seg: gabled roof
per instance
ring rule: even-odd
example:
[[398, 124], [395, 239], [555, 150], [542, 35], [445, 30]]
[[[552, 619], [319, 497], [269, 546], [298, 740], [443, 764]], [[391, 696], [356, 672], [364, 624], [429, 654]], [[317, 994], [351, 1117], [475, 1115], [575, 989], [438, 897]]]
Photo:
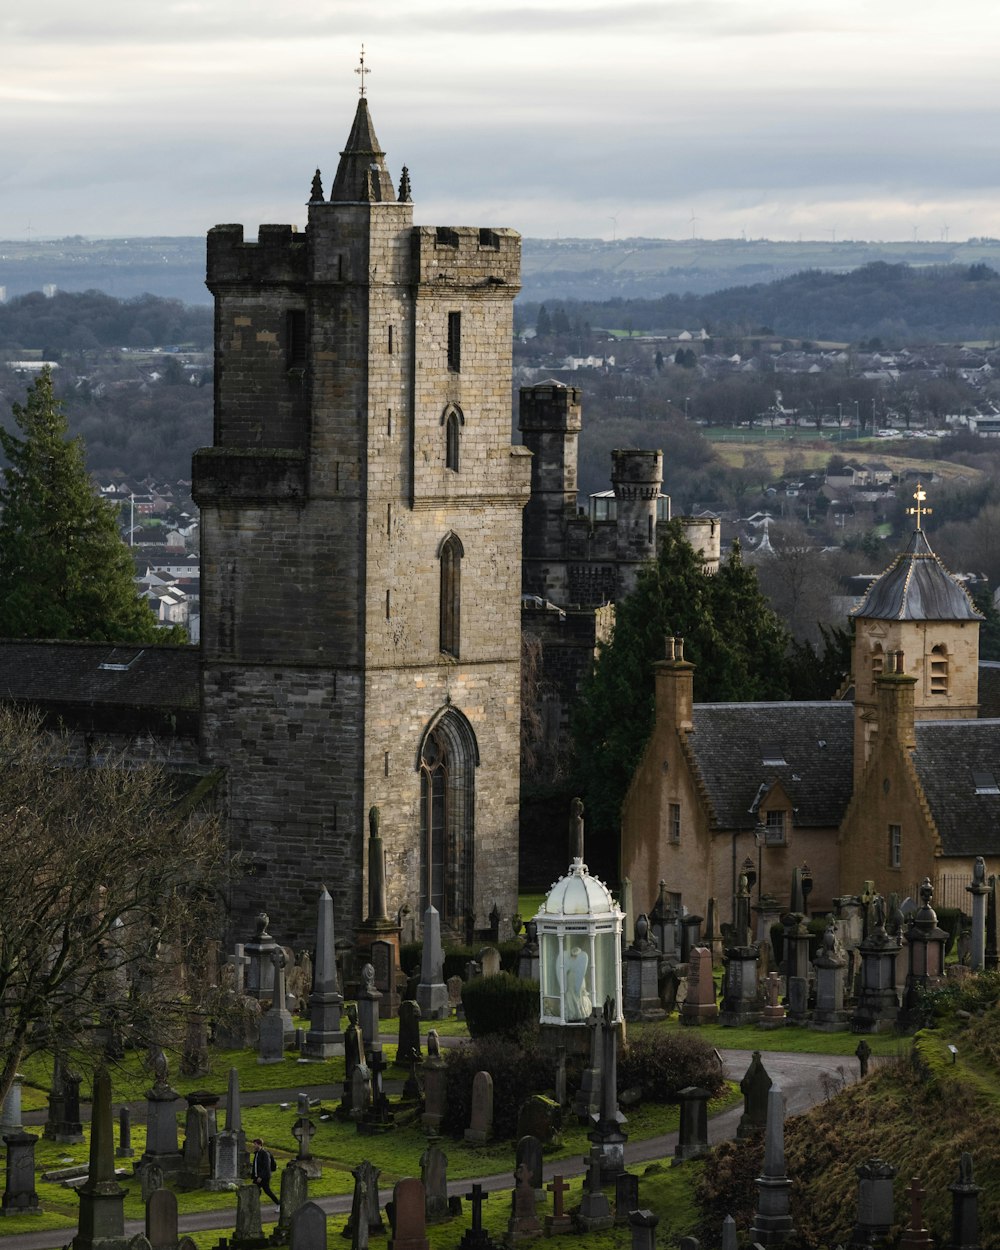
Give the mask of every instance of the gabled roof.
[[376, 137], [365, 97], [360, 97], [353, 124], [345, 148], [342, 152], [330, 195], [330, 202], [396, 202], [396, 197], [391, 179], [385, 164], [385, 156]]
[[924, 530], [914, 531], [906, 549], [898, 555], [892, 564], [870, 587], [860, 602], [850, 613], [852, 617], [869, 619], [951, 621], [983, 619], [962, 587], [948, 571], [929, 545]]
[[197, 713], [199, 706], [199, 648], [60, 641], [22, 641], [0, 640], [0, 699], [32, 704], [42, 707], [115, 708], [146, 709], [152, 712]]
[[1000, 720], [918, 721], [915, 726], [916, 744], [912, 759], [940, 836], [944, 854], [964, 857], [997, 855], [1000, 851], [1000, 785], [989, 786], [988, 778], [1000, 784]]
[[837, 828], [851, 798], [854, 706], [844, 702], [785, 702], [773, 703], [697, 704], [693, 710], [693, 730], [686, 740], [712, 809], [716, 829], [753, 829], [758, 817], [750, 811], [761, 788], [779, 782], [794, 804], [793, 826]]

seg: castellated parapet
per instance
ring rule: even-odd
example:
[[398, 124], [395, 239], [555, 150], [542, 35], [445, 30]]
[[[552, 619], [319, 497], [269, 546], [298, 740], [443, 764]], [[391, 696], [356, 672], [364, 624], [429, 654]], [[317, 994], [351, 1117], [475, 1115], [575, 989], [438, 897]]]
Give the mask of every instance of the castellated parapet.
[[530, 455], [510, 442], [512, 303], [519, 284], [520, 238], [510, 229], [414, 226], [406, 173], [397, 198], [362, 98], [327, 200], [316, 173], [304, 232], [268, 224], [249, 242], [240, 226], [217, 226], [208, 237], [208, 284], [216, 303], [215, 445], [195, 455], [194, 492], [202, 511], [202, 756], [225, 766], [230, 837], [253, 870], [234, 892], [234, 928], [240, 932], [263, 906], [287, 943], [311, 942], [317, 890], [324, 882], [335, 897], [338, 934], [349, 935], [364, 916], [366, 813], [378, 805], [387, 863], [389, 909], [419, 917], [432, 901], [452, 931], [484, 927], [494, 902], [507, 917], [516, 909], [520, 659], [521, 510], [527, 498]]

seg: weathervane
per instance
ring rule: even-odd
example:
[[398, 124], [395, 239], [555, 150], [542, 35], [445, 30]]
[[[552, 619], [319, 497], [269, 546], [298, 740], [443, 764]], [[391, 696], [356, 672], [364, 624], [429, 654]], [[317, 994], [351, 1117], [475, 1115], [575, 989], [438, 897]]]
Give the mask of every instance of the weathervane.
[[362, 43], [360, 58], [360, 65], [353, 71], [361, 77], [360, 95], [363, 99], [365, 96], [365, 76], [372, 71], [365, 66], [365, 59], [364, 46]]
[[916, 490], [912, 496], [916, 502], [916, 507], [906, 509], [907, 515], [915, 516], [916, 520], [916, 530], [921, 530], [921, 518], [932, 513], [933, 509], [922, 506], [927, 497], [921, 483], [918, 482]]

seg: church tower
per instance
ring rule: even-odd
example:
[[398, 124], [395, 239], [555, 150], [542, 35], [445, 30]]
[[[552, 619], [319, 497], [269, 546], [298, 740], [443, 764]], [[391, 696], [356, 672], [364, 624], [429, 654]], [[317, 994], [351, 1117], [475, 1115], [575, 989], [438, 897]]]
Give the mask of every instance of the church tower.
[[894, 730], [878, 722], [886, 713], [880, 678], [908, 678], [907, 713], [910, 720], [949, 720], [975, 718], [978, 710], [979, 626], [982, 618], [966, 592], [933, 551], [921, 526], [924, 492], [917, 486], [916, 527], [906, 548], [871, 586], [851, 614], [855, 622], [853, 669], [855, 692], [854, 774], [855, 788], [870, 756], [875, 735]]
[[447, 927], [483, 926], [494, 903], [508, 916], [516, 903], [519, 728], [521, 511], [528, 494], [529, 454], [510, 444], [512, 303], [519, 286], [520, 236], [502, 228], [415, 227], [406, 167], [395, 192], [363, 93], [327, 199], [318, 170], [311, 187], [307, 227], [261, 226], [256, 241], [245, 241], [242, 226], [220, 225], [208, 233], [208, 285], [215, 299], [215, 444], [195, 456], [194, 483], [202, 520], [202, 752], [225, 770], [227, 815], [233, 849], [242, 852], [249, 872], [234, 893], [234, 926], [243, 930], [263, 907], [286, 942], [311, 941], [317, 888], [324, 882], [336, 898], [338, 933], [349, 935], [365, 917], [367, 811], [377, 804], [386, 852], [389, 912], [407, 906], [418, 918], [432, 901]]

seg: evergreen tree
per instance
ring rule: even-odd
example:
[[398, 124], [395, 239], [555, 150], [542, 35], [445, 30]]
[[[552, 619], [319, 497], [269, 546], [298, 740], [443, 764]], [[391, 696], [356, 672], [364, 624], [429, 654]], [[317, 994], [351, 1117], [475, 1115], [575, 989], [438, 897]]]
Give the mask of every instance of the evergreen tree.
[[701, 558], [686, 540], [679, 521], [658, 526], [658, 557], [641, 572], [635, 593], [617, 604], [612, 639], [600, 649], [598, 661], [582, 692], [574, 718], [573, 732], [579, 790], [586, 802], [589, 824], [595, 831], [617, 834], [621, 803], [654, 723], [654, 662], [664, 657], [667, 636], [683, 636], [685, 659], [695, 663], [695, 698], [699, 701], [738, 701], [788, 698], [786, 656], [790, 637], [758, 586], [755, 572], [743, 564], [737, 543], [715, 576], [705, 573]]
[[551, 320], [544, 304], [542, 304], [539, 309], [536, 321], [536, 336], [539, 338], [547, 338], [552, 332]]
[[137, 596], [132, 559], [117, 530], [115, 507], [96, 495], [85, 469], [82, 441], [70, 438], [60, 404], [54, 397], [51, 374], [46, 369], [29, 388], [26, 405], [13, 404], [14, 419], [20, 434], [0, 429], [0, 445], [8, 461], [0, 491], [0, 637], [53, 638], [124, 642], [184, 641], [184, 630], [159, 631], [152, 610]]

